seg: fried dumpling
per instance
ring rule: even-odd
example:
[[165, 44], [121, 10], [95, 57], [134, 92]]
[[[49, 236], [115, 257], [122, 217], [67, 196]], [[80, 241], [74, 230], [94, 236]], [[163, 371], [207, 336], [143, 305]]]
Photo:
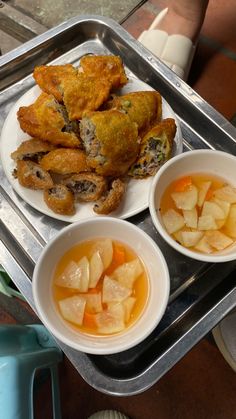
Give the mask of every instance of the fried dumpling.
[[58, 214], [69, 215], [73, 215], [75, 212], [75, 208], [74, 201], [75, 201], [73, 193], [64, 185], [60, 184], [58, 184], [44, 190], [44, 200], [48, 207], [54, 212]]
[[139, 92], [132, 92], [122, 96], [115, 96], [113, 100], [108, 103], [108, 108], [118, 110], [128, 115], [133, 122], [137, 123], [139, 134], [141, 135], [151, 126], [155, 123], [160, 121], [162, 116], [162, 100], [161, 96], [158, 92], [154, 91], [141, 91]]
[[80, 133], [86, 153], [88, 165], [96, 171], [96, 173], [106, 176], [110, 176], [117, 177], [125, 174], [130, 166], [136, 160], [139, 150], [139, 140], [137, 126], [135, 123], [130, 120], [129, 116], [116, 110], [108, 110], [108, 111], [89, 113], [81, 120], [80, 127]]
[[92, 76], [98, 78], [104, 78], [110, 81], [112, 85], [112, 89], [116, 89], [125, 85], [128, 81], [121, 58], [117, 56], [104, 55], [104, 56], [87, 55], [81, 58], [80, 63], [79, 71], [83, 71], [87, 76]]
[[94, 173], [89, 172], [85, 173], [81, 173], [76, 175], [72, 175], [72, 176], [64, 180], [63, 184], [64, 183], [74, 194], [76, 201], [80, 201], [89, 202], [98, 200], [107, 190], [107, 183], [106, 179], [101, 176]]
[[67, 110], [70, 121], [81, 119], [85, 111], [94, 111], [98, 109], [108, 98], [110, 94], [111, 87], [111, 83], [106, 79], [100, 76], [98, 78], [91, 76], [84, 75], [83, 73], [79, 73], [78, 76], [64, 80], [62, 84], [63, 88], [63, 98], [64, 104]]
[[13, 152], [11, 154], [11, 158], [14, 160], [30, 160], [38, 163], [42, 158], [44, 155], [51, 151], [55, 149], [54, 145], [46, 141], [41, 140], [37, 138], [32, 138], [30, 139], [25, 141], [21, 143], [17, 149]]
[[40, 164], [43, 169], [47, 171], [50, 171], [54, 173], [64, 175], [83, 172], [89, 170], [86, 159], [86, 155], [84, 151], [77, 149], [63, 148], [59, 148], [50, 152], [42, 158]]
[[76, 75], [78, 70], [70, 64], [63, 65], [44, 65], [35, 67], [33, 74], [33, 76], [36, 82], [43, 91], [54, 96], [59, 102], [63, 102], [63, 93], [62, 84], [63, 80], [68, 79], [71, 77]]
[[65, 108], [57, 102], [53, 96], [43, 92], [32, 105], [20, 107], [17, 114], [18, 119], [21, 129], [33, 137], [36, 137], [42, 140], [45, 140], [55, 145], [60, 145], [71, 148], [75, 148], [80, 146], [80, 140], [75, 132], [72, 131], [73, 127], [69, 121], [68, 121]]
[[49, 173], [48, 173], [36, 163], [29, 160], [17, 160], [17, 167], [14, 173], [14, 177], [16, 177], [21, 185], [28, 188], [35, 189], [35, 190], [49, 188], [53, 186], [53, 182], [51, 177]]
[[108, 214], [116, 210], [119, 206], [122, 200], [125, 193], [125, 184], [122, 180], [118, 179], [116, 179], [112, 182], [111, 187], [107, 192], [107, 193], [102, 196], [98, 202], [94, 205], [93, 210], [98, 214]]
[[157, 171], [162, 164], [171, 157], [171, 153], [173, 145], [173, 141], [176, 133], [176, 127], [175, 120], [171, 118], [167, 118], [159, 123], [154, 127], [146, 134], [142, 140], [140, 152], [139, 156], [137, 160], [131, 167], [128, 174], [136, 178], [143, 178], [149, 176], [153, 176]]

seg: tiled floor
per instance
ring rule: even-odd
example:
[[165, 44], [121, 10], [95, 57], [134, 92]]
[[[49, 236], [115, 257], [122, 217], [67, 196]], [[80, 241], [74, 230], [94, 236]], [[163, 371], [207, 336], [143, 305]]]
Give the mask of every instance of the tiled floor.
[[[60, 382], [63, 419], [85, 419], [93, 412], [103, 409], [118, 409], [135, 419], [236, 419], [236, 378], [235, 374], [224, 360], [211, 338], [207, 337], [203, 340], [193, 349], [153, 387], [140, 395], [123, 398], [108, 396], [98, 392], [86, 384], [66, 359], [60, 366]], [[228, 119], [232, 118], [236, 112], [236, 4], [235, 0], [210, 0], [206, 18], [202, 30], [189, 81], [191, 85], [199, 94]], [[122, 25], [136, 38], [142, 30], [147, 28], [158, 11], [166, 5], [166, 0], [149, 0]], [[5, 298], [0, 303], [0, 323], [18, 322], [27, 323], [33, 314], [29, 314], [27, 305], [16, 305], [14, 316]], [[36, 402], [37, 419], [50, 419], [49, 381], [48, 380], [38, 388]]]

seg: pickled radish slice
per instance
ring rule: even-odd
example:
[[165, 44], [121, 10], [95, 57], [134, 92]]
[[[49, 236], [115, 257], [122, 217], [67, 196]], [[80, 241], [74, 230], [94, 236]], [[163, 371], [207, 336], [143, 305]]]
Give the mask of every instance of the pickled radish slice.
[[231, 206], [229, 202], [221, 200], [222, 199], [214, 198], [213, 201], [214, 202], [223, 210], [224, 214], [224, 217], [225, 219], [228, 215], [230, 210], [230, 206]]
[[192, 228], [196, 229], [197, 228], [198, 220], [198, 215], [196, 207], [195, 207], [191, 210], [183, 210], [183, 214], [186, 226]]
[[96, 252], [97, 251], [99, 252], [103, 263], [104, 269], [104, 270], [108, 268], [112, 261], [113, 255], [113, 247], [112, 240], [108, 238], [105, 239], [97, 241], [95, 245], [94, 251]]
[[123, 330], [124, 330], [125, 326], [124, 317], [125, 319], [125, 310], [122, 303], [115, 303], [117, 304], [113, 304], [107, 309], [102, 312], [95, 315], [98, 328], [98, 333], [106, 334], [110, 334], [117, 333]]
[[208, 244], [218, 250], [222, 250], [229, 246], [233, 243], [233, 240], [231, 238], [219, 231], [211, 231], [206, 233], [206, 237]]
[[62, 274], [55, 279], [55, 284], [61, 287], [71, 288], [76, 289], [80, 291], [82, 291], [81, 286], [85, 287], [82, 285], [84, 281], [83, 277], [89, 274], [87, 272], [83, 262], [82, 261], [82, 265], [74, 261], [70, 261], [68, 265], [66, 267]]
[[198, 190], [195, 185], [191, 185], [186, 191], [182, 192], [175, 192], [171, 194], [172, 199], [174, 200], [175, 204], [178, 209], [187, 210], [192, 210], [195, 206], [197, 204], [198, 198]]
[[211, 247], [207, 240], [206, 235], [204, 235], [199, 242], [195, 245], [195, 249], [203, 253], [209, 254], [213, 252], [214, 250], [212, 246]]
[[135, 304], [136, 300], [136, 298], [132, 297], [128, 297], [127, 299], [122, 302], [125, 311], [124, 315], [124, 319], [126, 323], [130, 320], [131, 314]]
[[217, 220], [218, 219], [220, 220], [225, 218], [225, 214], [223, 210], [217, 203], [208, 201], [205, 201], [203, 205], [201, 216], [208, 215], [212, 215], [213, 218]]
[[183, 216], [173, 209], [168, 209], [163, 215], [163, 221], [166, 228], [169, 234], [175, 233], [175, 232], [179, 230], [185, 225], [185, 221]]
[[111, 278], [118, 281], [120, 284], [128, 288], [133, 288], [133, 285], [135, 281], [143, 272], [143, 268], [141, 262], [137, 259], [134, 260], [121, 265], [112, 273]]
[[188, 247], [192, 247], [196, 245], [203, 236], [204, 233], [203, 233], [199, 231], [195, 231], [193, 232], [182, 232], [182, 238], [184, 246]]
[[236, 188], [231, 187], [231, 186], [228, 185], [214, 191], [214, 197], [230, 203], [236, 203]]
[[103, 310], [102, 301], [101, 292], [97, 293], [91, 293], [83, 294], [83, 298], [85, 298], [86, 302], [86, 311], [88, 311], [90, 313], [97, 313], [102, 311]]
[[202, 215], [204, 216], [200, 216], [198, 222], [198, 230], [217, 230], [218, 228], [217, 224], [215, 220], [212, 215]]
[[198, 191], [198, 199], [197, 204], [200, 208], [202, 206], [204, 202], [208, 191], [211, 186], [212, 182], [210, 181], [205, 181], [207, 182], [202, 182], [199, 184]]
[[130, 296], [132, 292], [132, 290], [127, 288], [120, 284], [115, 280], [112, 279], [107, 276], [105, 276], [103, 282], [102, 297], [102, 301], [103, 303], [116, 302], [120, 302], [124, 300]]
[[86, 292], [88, 291], [89, 279], [89, 262], [86, 256], [82, 258], [81, 258], [79, 262], [78, 261], [78, 266], [80, 270], [81, 274], [80, 284], [79, 289], [80, 292]]
[[234, 204], [232, 204], [230, 209], [228, 217], [225, 224], [225, 232], [231, 237], [236, 239], [236, 205]]
[[84, 312], [86, 303], [86, 299], [80, 296], [75, 295], [62, 300], [58, 301], [61, 313], [64, 319], [69, 321], [78, 325], [82, 325], [83, 321]]
[[104, 267], [101, 256], [99, 251], [95, 251], [97, 252], [94, 252], [89, 262], [90, 266], [89, 289], [90, 288], [95, 288], [103, 272], [104, 268]]

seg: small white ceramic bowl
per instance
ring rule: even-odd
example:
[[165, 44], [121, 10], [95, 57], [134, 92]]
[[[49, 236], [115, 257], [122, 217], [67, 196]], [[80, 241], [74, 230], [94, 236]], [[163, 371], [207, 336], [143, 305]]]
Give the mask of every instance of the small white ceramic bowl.
[[[91, 218], [70, 225], [60, 231], [46, 246], [36, 264], [33, 276], [33, 296], [38, 314], [42, 321], [52, 334], [62, 342], [71, 347], [77, 350], [93, 354], [110, 354], [123, 351], [134, 346], [147, 337], [157, 325], [162, 317], [166, 308], [168, 302], [170, 282], [169, 278], [169, 274], [166, 262], [159, 248], [153, 240], [144, 232], [136, 226], [126, 221], [109, 217], [100, 217], [98, 218]], [[65, 252], [78, 243], [100, 237], [107, 237], [125, 243], [136, 252], [143, 262], [148, 274], [149, 282], [149, 289], [148, 298], [144, 310], [135, 323], [120, 333], [109, 336], [93, 336], [79, 331], [75, 331], [69, 324], [64, 321], [56, 309], [52, 294], [52, 280], [54, 271], [59, 259], [63, 256]]]
[[216, 253], [206, 254], [194, 251], [181, 245], [170, 236], [166, 230], [162, 220], [161, 214], [159, 210], [162, 196], [167, 187], [175, 180], [184, 176], [191, 174], [209, 174], [223, 179], [236, 188], [236, 157], [225, 152], [205, 149], [188, 151], [171, 159], [163, 165], [154, 177], [150, 190], [149, 199], [149, 207], [152, 220], [157, 230], [166, 242], [176, 250], [185, 255], [194, 259], [206, 262], [224, 262], [236, 259], [236, 243], [230, 247]]

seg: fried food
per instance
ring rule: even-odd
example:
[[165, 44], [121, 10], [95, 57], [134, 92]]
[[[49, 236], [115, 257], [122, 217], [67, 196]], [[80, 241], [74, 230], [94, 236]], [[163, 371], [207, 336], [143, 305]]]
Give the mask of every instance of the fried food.
[[105, 195], [102, 196], [98, 202], [94, 205], [93, 210], [98, 214], [108, 214], [118, 208], [122, 200], [125, 193], [125, 183], [123, 182], [119, 179], [115, 179], [112, 183], [110, 188]]
[[149, 128], [155, 123], [161, 120], [162, 114], [162, 100], [161, 96], [158, 92], [154, 91], [142, 91], [138, 92], [134, 92], [121, 96], [116, 96], [108, 105], [109, 108], [118, 110], [128, 115], [133, 122], [137, 123], [138, 127], [139, 134], [142, 136], [145, 131]]
[[116, 110], [108, 110], [108, 111], [89, 113], [81, 120], [80, 127], [80, 133], [86, 153], [88, 165], [92, 168], [99, 174], [105, 176], [111, 176], [115, 177], [120, 176], [126, 173], [131, 165], [137, 158], [139, 150], [139, 140], [137, 126], [135, 123], [130, 120], [129, 116]]
[[154, 127], [146, 134], [142, 140], [141, 145], [140, 153], [137, 161], [133, 164], [128, 173], [131, 176], [138, 178], [144, 178], [148, 176], [153, 176], [157, 171], [160, 167], [163, 164], [170, 158], [173, 145], [173, 141], [176, 133], [176, 127], [175, 120], [171, 118], [167, 118]]
[[21, 185], [28, 188], [35, 189], [35, 190], [49, 188], [53, 186], [53, 182], [50, 174], [40, 167], [40, 165], [32, 161], [28, 160], [17, 160], [17, 167], [15, 171], [14, 170], [14, 175], [18, 180]]
[[59, 174], [64, 175], [83, 172], [89, 170], [86, 160], [86, 155], [84, 151], [77, 149], [59, 148], [50, 152], [41, 159], [40, 165], [44, 170]]
[[68, 123], [66, 116], [66, 111], [64, 107], [57, 102], [53, 96], [43, 92], [32, 105], [19, 108], [17, 115], [20, 126], [23, 131], [34, 137], [47, 141], [55, 145], [60, 145], [71, 148], [75, 148], [80, 146], [80, 140], [76, 134], [72, 131], [73, 127], [71, 123]]
[[112, 85], [112, 89], [116, 89], [123, 86], [128, 82], [123, 65], [121, 58], [118, 56], [108, 56], [110, 55], [102, 56], [88, 55], [81, 58], [79, 71], [83, 71], [87, 76], [92, 76], [98, 78], [104, 78], [110, 81]]
[[46, 141], [41, 140], [37, 138], [32, 138], [30, 139], [25, 141], [21, 143], [17, 149], [13, 152], [11, 154], [11, 158], [14, 160], [30, 160], [38, 163], [42, 158], [44, 155], [51, 151], [55, 149], [54, 145]]
[[33, 76], [36, 82], [43, 91], [54, 96], [59, 102], [63, 102], [63, 93], [62, 84], [63, 80], [68, 79], [76, 75], [78, 71], [73, 65], [69, 64], [63, 65], [44, 65], [35, 67], [33, 74]]
[[64, 185], [59, 184], [53, 186], [49, 188], [44, 191], [44, 200], [48, 207], [54, 212], [58, 214], [68, 215], [72, 215], [75, 213], [74, 196], [72, 192]]
[[64, 80], [62, 84], [63, 90], [63, 96], [64, 104], [67, 110], [69, 117], [70, 121], [76, 120], [82, 118], [84, 111], [94, 111], [98, 109], [108, 98], [110, 93], [111, 88], [111, 84], [109, 80], [102, 77], [96, 77], [84, 75], [83, 73], [79, 73], [78, 76], [68, 78]]
[[97, 200], [106, 192], [107, 188], [107, 182], [105, 178], [101, 176], [94, 173], [82, 173], [75, 175], [73, 175], [65, 180], [64, 183], [74, 194], [76, 201], [81, 201], [88, 202]]

